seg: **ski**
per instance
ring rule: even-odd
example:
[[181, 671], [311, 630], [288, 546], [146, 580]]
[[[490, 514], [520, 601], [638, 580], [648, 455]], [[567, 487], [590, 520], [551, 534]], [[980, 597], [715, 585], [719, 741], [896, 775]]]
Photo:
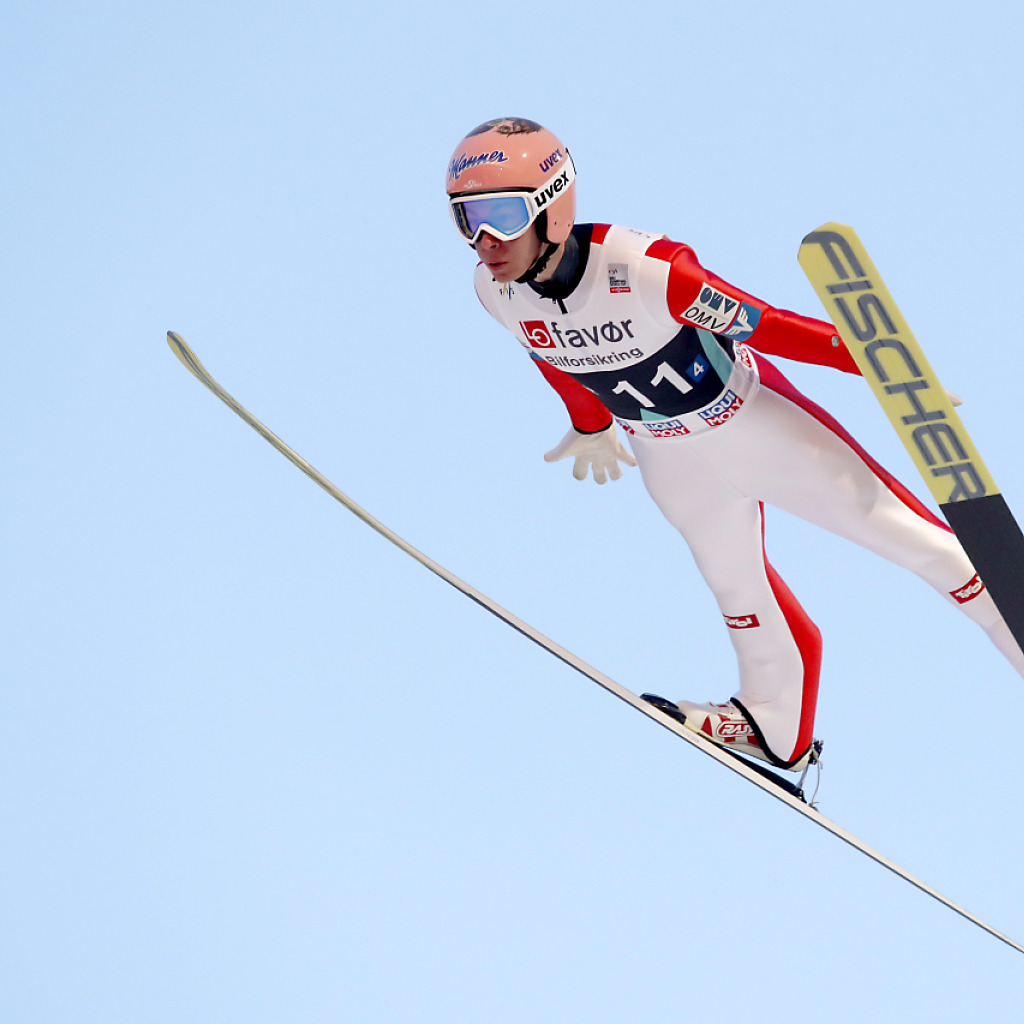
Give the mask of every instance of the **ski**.
[[944, 389], [853, 228], [831, 222], [804, 237], [798, 259], [851, 354], [883, 408], [977, 572], [977, 577], [952, 596], [958, 600], [969, 600], [984, 583], [1018, 644], [1024, 649], [1024, 535], [978, 453]]
[[756, 786], [986, 932], [1023, 954], [1024, 947], [951, 900], [828, 818], [806, 801], [798, 787], [767, 769], [714, 745], [647, 700], [624, 687], [534, 628], [410, 544], [370, 514], [339, 489], [232, 397], [208, 372], [185, 341], [174, 332], [168, 332], [168, 342], [177, 357], [196, 378], [254, 430], [327, 493], [380, 535], [453, 587], [564, 663], [709, 757]]

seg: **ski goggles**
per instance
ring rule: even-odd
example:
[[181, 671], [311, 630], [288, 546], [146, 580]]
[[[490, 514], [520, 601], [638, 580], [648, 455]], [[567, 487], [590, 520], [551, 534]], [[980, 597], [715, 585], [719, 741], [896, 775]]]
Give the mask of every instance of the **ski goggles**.
[[503, 241], [512, 241], [522, 236], [540, 215], [563, 193], [571, 186], [575, 178], [575, 172], [571, 157], [567, 155], [567, 159], [549, 179], [535, 189], [519, 189], [457, 195], [450, 197], [449, 206], [455, 226], [471, 245], [475, 245], [484, 231]]

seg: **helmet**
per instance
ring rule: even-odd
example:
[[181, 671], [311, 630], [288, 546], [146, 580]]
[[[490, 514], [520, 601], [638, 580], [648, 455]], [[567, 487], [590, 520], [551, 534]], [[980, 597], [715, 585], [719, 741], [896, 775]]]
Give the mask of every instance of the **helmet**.
[[568, 238], [575, 220], [575, 171], [568, 151], [555, 135], [537, 123], [528, 119], [505, 117], [486, 122], [474, 129], [456, 147], [448, 167], [447, 190], [451, 212], [459, 231], [473, 244], [484, 230], [504, 240], [519, 238], [534, 223], [540, 240], [556, 247]]

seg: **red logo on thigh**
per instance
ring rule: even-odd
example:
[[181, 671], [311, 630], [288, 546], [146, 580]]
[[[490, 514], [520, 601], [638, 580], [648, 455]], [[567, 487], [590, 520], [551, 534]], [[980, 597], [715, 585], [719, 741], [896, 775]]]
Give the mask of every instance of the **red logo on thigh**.
[[743, 616], [724, 616], [726, 624], [730, 629], [742, 629], [757, 628], [760, 624], [756, 613]]
[[951, 596], [960, 604], [965, 604], [980, 594], [985, 588], [980, 576], [976, 574], [965, 586], [957, 590], [951, 592]]

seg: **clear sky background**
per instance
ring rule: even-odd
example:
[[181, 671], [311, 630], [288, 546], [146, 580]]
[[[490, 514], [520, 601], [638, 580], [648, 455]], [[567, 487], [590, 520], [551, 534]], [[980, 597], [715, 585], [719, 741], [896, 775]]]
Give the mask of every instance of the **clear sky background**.
[[[945, 385], [965, 397], [962, 417], [1011, 506], [1024, 513], [1016, 381], [1021, 376], [1020, 5], [1008, 2], [577, 3], [545, 7], [329, 2], [12, 3], [0, 15], [0, 278], [3, 582], [0, 604], [0, 1020], [7, 1024], [251, 1024], [353, 1022], [658, 1024], [693, 1019], [952, 1022], [1017, 1020], [1024, 959], [621, 704], [450, 589], [335, 504], [195, 383], [166, 348], [165, 331], [178, 330], [229, 391], [343, 489], [412, 543], [626, 686], [699, 700], [726, 698], [736, 686], [729, 638], [684, 546], [647, 498], [637, 473], [601, 489], [541, 460], [567, 429], [564, 410], [515, 342], [479, 308], [470, 286], [474, 258], [452, 229], [442, 193], [446, 160], [465, 131], [498, 114], [531, 116], [561, 134], [576, 158], [581, 219], [617, 222], [691, 242], [707, 267], [776, 305], [822, 315], [795, 258], [801, 236], [830, 219], [855, 225]], [[769, 555], [826, 634], [818, 733], [826, 740], [821, 810], [1017, 940], [1024, 940], [1019, 736], [1024, 686], [978, 631], [904, 571], [779, 513], [769, 516]], [[926, 490], [864, 382], [830, 370], [785, 363], [784, 370], [924, 497]]]

